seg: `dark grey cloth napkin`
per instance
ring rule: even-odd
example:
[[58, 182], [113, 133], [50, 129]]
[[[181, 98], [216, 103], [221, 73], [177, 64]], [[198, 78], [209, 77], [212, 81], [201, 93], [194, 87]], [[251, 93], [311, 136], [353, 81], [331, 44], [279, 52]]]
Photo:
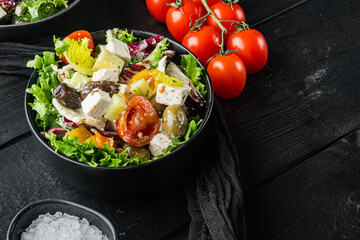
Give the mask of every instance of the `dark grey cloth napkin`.
[[218, 103], [215, 100], [214, 110], [212, 118], [213, 124], [213, 130], [211, 139], [209, 140], [210, 144], [207, 148], [209, 150], [196, 177], [196, 184], [189, 183], [185, 190], [191, 221], [188, 238], [191, 240], [206, 239], [220, 240], [243, 239], [247, 238], [244, 214], [244, 202], [243, 193], [240, 184], [239, 169], [238, 165], [239, 161], [236, 148], [227, 128], [224, 117]]
[[34, 46], [23, 44], [16, 43], [0, 42], [0, 74], [26, 75], [30, 76], [33, 70], [29, 68], [26, 68], [26, 64], [28, 60], [34, 59], [35, 55], [42, 55], [42, 52], [47, 51], [53, 51], [53, 48]]
[[[211, 239], [219, 240], [246, 239], [246, 228], [244, 216], [243, 201], [243, 193], [240, 185], [239, 168], [238, 164], [239, 162], [236, 149], [225, 123], [225, 119], [219, 106], [215, 101], [214, 111], [212, 117], [211, 140], [207, 149], [212, 149], [203, 158], [204, 160], [195, 180], [186, 186], [185, 192], [188, 203], [188, 210], [191, 217], [191, 221], [189, 231], [189, 240], [195, 240]], [[15, 43], [0, 43], [0, 76], [13, 75], [31, 76], [32, 69], [26, 68], [27, 61], [33, 59], [35, 55], [42, 55], [42, 51], [53, 51], [53, 48], [38, 46]]]

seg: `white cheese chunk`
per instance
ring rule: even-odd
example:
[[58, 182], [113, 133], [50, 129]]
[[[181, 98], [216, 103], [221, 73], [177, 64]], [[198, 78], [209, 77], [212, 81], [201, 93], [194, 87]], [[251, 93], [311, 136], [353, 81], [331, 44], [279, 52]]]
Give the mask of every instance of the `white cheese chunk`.
[[182, 106], [184, 103], [187, 97], [190, 93], [190, 87], [184, 84], [183, 86], [168, 86], [161, 83], [157, 86], [156, 101], [156, 102], [166, 105], [178, 105]]
[[129, 86], [126, 84], [120, 84], [118, 88], [119, 88], [119, 93], [124, 94], [127, 99], [130, 100], [134, 97], [134, 95], [131, 91]]
[[111, 99], [109, 94], [101, 90], [97, 89], [89, 93], [87, 96], [81, 103], [82, 108], [84, 113], [93, 118], [98, 119], [102, 118], [105, 113], [111, 102]]
[[0, 5], [0, 20], [6, 16], [7, 14], [7, 13]]
[[78, 109], [74, 110], [74, 109], [67, 108], [62, 105], [54, 98], [52, 101], [53, 104], [60, 114], [61, 115], [65, 117], [71, 121], [78, 124], [84, 124], [88, 125], [93, 126], [101, 130], [104, 130], [105, 126], [105, 120], [103, 119], [95, 119], [90, 117], [83, 113], [82, 108]]
[[92, 80], [93, 81], [108, 81], [116, 83], [118, 81], [119, 75], [118, 69], [104, 68], [105, 69], [101, 69], [93, 73]]
[[111, 37], [108, 42], [105, 48], [109, 51], [113, 53], [122, 59], [127, 63], [131, 61], [131, 57], [129, 49], [127, 44], [115, 38]]
[[162, 72], [165, 72], [167, 60], [166, 62], [167, 58], [167, 56], [165, 56], [158, 62], [158, 66], [157, 69]]
[[159, 134], [155, 135], [149, 144], [149, 149], [151, 153], [153, 156], [157, 156], [163, 154], [164, 152], [171, 143], [171, 141], [167, 136], [162, 133], [157, 133]]
[[20, 1], [17, 5], [15, 9], [15, 14], [18, 16], [20, 16], [24, 14], [26, 10], [26, 8], [22, 6], [22, 5], [24, 1]]

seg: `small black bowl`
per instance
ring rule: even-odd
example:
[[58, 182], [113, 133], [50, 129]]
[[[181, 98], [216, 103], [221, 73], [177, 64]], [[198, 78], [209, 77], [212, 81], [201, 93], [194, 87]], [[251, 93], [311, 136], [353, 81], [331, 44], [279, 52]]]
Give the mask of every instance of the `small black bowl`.
[[[214, 95], [210, 79], [205, 69], [198, 59], [197, 64], [204, 69], [202, 80], [206, 87], [207, 91], [206, 98], [207, 102], [202, 114], [203, 121], [196, 133], [183, 145], [174, 151], [159, 159], [137, 166], [130, 166], [118, 168], [102, 167], [92, 167], [86, 164], [68, 158], [56, 152], [42, 136], [35, 122], [35, 113], [28, 104], [33, 100], [32, 95], [25, 93], [25, 109], [27, 120], [40, 152], [46, 156], [49, 164], [53, 167], [60, 177], [76, 188], [84, 192], [104, 198], [112, 198], [125, 199], [148, 195], [154, 195], [158, 193], [166, 193], [185, 183], [185, 181], [192, 177], [200, 162], [201, 158], [201, 153], [204, 153], [205, 145], [208, 140], [207, 138], [214, 101]], [[189, 50], [176, 42], [169, 39], [169, 49], [176, 50], [176, 56], [171, 60], [177, 64], [180, 64], [181, 54], [191, 54], [195, 57]], [[105, 43], [105, 31], [100, 31], [91, 34], [96, 44]], [[149, 38], [155, 34], [148, 32], [128, 29], [129, 32], [133, 32], [135, 36], [144, 39]], [[34, 71], [29, 81], [27, 87], [29, 88], [35, 81], [38, 74]]]
[[89, 221], [90, 225], [95, 225], [100, 231], [107, 236], [109, 240], [117, 240], [117, 237], [115, 229], [110, 221], [104, 216], [98, 212], [82, 205], [67, 201], [63, 200], [51, 199], [45, 199], [30, 204], [25, 207], [18, 212], [10, 224], [7, 234], [7, 240], [20, 240], [22, 232], [24, 232], [28, 226], [29, 227], [33, 220], [37, 219], [39, 215], [48, 213], [53, 214], [57, 212], [65, 213], [79, 217], [80, 219], [85, 218]]
[[19, 24], [12, 24], [0, 25], [0, 41], [7, 41], [18, 42], [30, 40], [48, 35], [52, 35], [56, 33], [59, 34], [59, 30], [64, 29], [73, 25], [73, 10], [78, 4], [81, 0], [73, 0], [68, 6], [68, 8], [64, 9], [53, 15], [43, 19], [36, 21], [27, 23]]

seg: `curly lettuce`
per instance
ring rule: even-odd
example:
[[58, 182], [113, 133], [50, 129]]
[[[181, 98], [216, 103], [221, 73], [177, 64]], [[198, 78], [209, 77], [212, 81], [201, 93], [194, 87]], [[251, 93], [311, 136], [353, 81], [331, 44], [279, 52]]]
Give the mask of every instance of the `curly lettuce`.
[[191, 79], [195, 86], [198, 91], [204, 96], [205, 96], [207, 92], [205, 89], [205, 85], [199, 80], [201, 80], [202, 72], [202, 68], [198, 67], [197, 64], [197, 59], [188, 54], [189, 55], [181, 55], [181, 62], [180, 69], [184, 72], [187, 77]]
[[108, 143], [104, 143], [103, 149], [97, 146], [91, 141], [82, 143], [79, 142], [77, 137], [73, 138], [69, 136], [59, 140], [55, 134], [51, 130], [49, 133], [45, 133], [45, 137], [49, 140], [52, 147], [58, 152], [70, 158], [81, 162], [89, 165], [93, 167], [101, 166], [102, 167], [122, 167], [134, 165], [138, 165], [150, 161], [149, 159], [144, 158], [140, 160], [138, 157], [129, 157], [126, 149], [120, 153], [116, 152], [115, 148], [110, 148]]
[[113, 28], [115, 29], [110, 29], [106, 31], [106, 42], [109, 42], [109, 39], [112, 37], [117, 39], [127, 44], [129, 44], [136, 41], [139, 38], [137, 38], [132, 34], [134, 33], [129, 33], [127, 29], [123, 30], [122, 30], [118, 28]]
[[44, 52], [42, 57], [36, 55], [34, 59], [27, 62], [27, 67], [33, 68], [38, 71], [38, 77], [36, 81], [30, 88], [26, 89], [26, 91], [34, 96], [34, 100], [32, 103], [28, 103], [36, 113], [36, 123], [39, 128], [44, 130], [58, 126], [56, 122], [56, 118], [58, 113], [51, 103], [53, 98], [51, 91], [51, 89], [56, 87], [60, 84], [57, 78], [57, 72], [53, 70], [52, 65], [58, 66], [55, 60], [55, 54], [51, 52]]
[[39, 20], [50, 16], [68, 7], [68, 1], [66, 0], [25, 0], [20, 6], [24, 9], [24, 13], [20, 16], [16, 17], [17, 21], [22, 22], [31, 22]]

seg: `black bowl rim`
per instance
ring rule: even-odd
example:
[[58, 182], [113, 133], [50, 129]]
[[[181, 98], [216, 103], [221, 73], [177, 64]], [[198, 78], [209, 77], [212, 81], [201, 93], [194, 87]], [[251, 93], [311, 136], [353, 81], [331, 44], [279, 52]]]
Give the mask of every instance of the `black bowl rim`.
[[[118, 171], [124, 171], [132, 169], [138, 169], [150, 166], [154, 164], [158, 164], [163, 161], [165, 161], [175, 154], [179, 151], [181, 151], [194, 141], [203, 130], [208, 123], [211, 115], [213, 111], [214, 99], [214, 93], [211, 81], [209, 76], [204, 66], [196, 56], [188, 49], [177, 42], [168, 38], [168, 41], [172, 44], [176, 46], [184, 49], [195, 58], [197, 59], [197, 63], [204, 71], [203, 75], [208, 82], [210, 87], [208, 90], [207, 94], [209, 94], [209, 104], [207, 103], [208, 107], [206, 110], [205, 116], [200, 126], [196, 132], [188, 141], [178, 148], [166, 155], [160, 158], [143, 164], [121, 167], [103, 167], [101, 166], [93, 167], [89, 165], [67, 157], [59, 153], [54, 149], [46, 142], [38, 131], [36, 126], [33, 125], [31, 121], [29, 112], [32, 111], [27, 102], [28, 94], [25, 90], [25, 108], [26, 118], [32, 132], [41, 143], [50, 151], [54, 154], [63, 159], [69, 162], [80, 166], [85, 167], [92, 169], [102, 170], [111, 171], [109, 170]], [[135, 34], [157, 35], [157, 34], [141, 30], [127, 29], [130, 32], [134, 32]], [[29, 79], [26, 89], [30, 87], [30, 83], [37, 73], [35, 69]], [[106, 30], [101, 30], [99, 31], [91, 32], [91, 34], [105, 34]]]
[[34, 25], [39, 24], [48, 20], [57, 18], [60, 14], [61, 15], [70, 10], [78, 4], [81, 0], [74, 0], [69, 6], [68, 4], [68, 8], [62, 10], [48, 17], [32, 22], [25, 23], [19, 24], [8, 24], [0, 25], [0, 30], [3, 29], [7, 29], [11, 30], [21, 28], [26, 27], [30, 25]]
[[28, 210], [37, 206], [39, 206], [48, 203], [57, 203], [74, 206], [75, 207], [84, 210], [85, 212], [89, 212], [97, 216], [105, 223], [106, 223], [111, 230], [111, 234], [113, 235], [113, 240], [117, 240], [117, 236], [116, 231], [113, 225], [110, 221], [109, 219], [99, 212], [93, 209], [83, 205], [69, 201], [60, 199], [42, 199], [29, 204], [21, 209], [17, 213], [12, 220], [9, 226], [7, 233], [7, 240], [10, 240], [11, 234], [13, 233], [13, 229], [15, 225]]

